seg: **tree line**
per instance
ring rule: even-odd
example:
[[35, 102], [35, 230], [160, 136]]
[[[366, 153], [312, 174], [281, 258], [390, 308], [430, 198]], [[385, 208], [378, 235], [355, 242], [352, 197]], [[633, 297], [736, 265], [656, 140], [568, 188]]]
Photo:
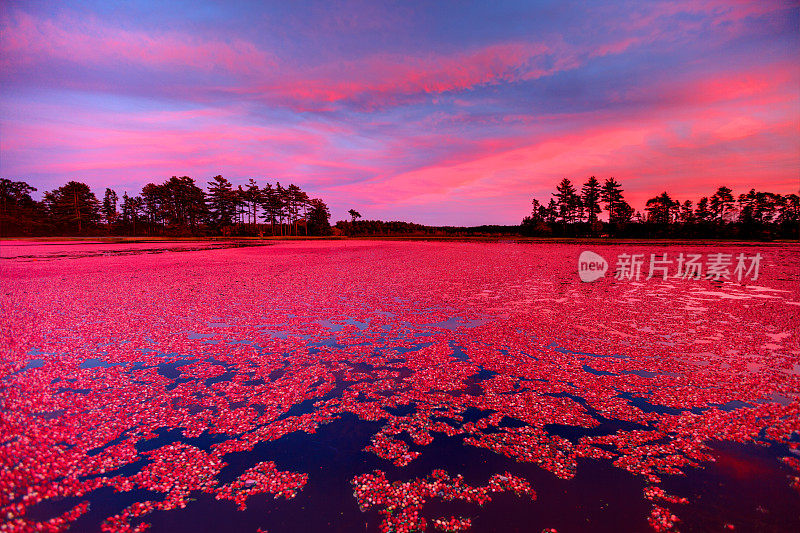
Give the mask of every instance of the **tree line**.
[[[148, 183], [135, 197], [124, 192], [121, 200], [113, 189], [106, 188], [101, 202], [86, 184], [74, 180], [54, 190], [45, 192], [40, 202], [30, 196], [36, 189], [23, 181], [0, 178], [0, 236], [77, 235], [182, 236], [330, 235], [369, 236], [392, 235], [481, 236], [516, 235], [566, 237], [590, 236], [771, 239], [800, 237], [800, 197], [796, 194], [784, 195], [754, 190], [734, 196], [732, 189], [722, 186], [712, 195], [696, 201], [673, 199], [666, 191], [648, 200], [643, 212], [636, 211], [626, 202], [622, 186], [612, 177], [602, 183], [593, 175], [578, 189], [567, 177], [561, 181], [546, 205], [533, 198], [531, 212], [519, 226], [437, 227], [397, 221], [363, 220], [357, 210], [350, 209], [351, 221], [338, 221], [333, 229], [329, 224], [330, 212], [324, 200], [312, 198], [298, 186], [267, 183], [261, 187], [254, 179], [236, 188], [222, 176], [212, 177], [204, 191], [189, 176], [172, 177], [160, 184]], [[600, 218], [605, 210], [606, 220]]]
[[[672, 198], [666, 191], [646, 201], [644, 212], [636, 211], [626, 202], [621, 184], [611, 177], [602, 184], [592, 175], [579, 189], [566, 177], [559, 184], [546, 206], [533, 198], [531, 214], [522, 219], [521, 234], [533, 236], [588, 236], [649, 237], [726, 238], [761, 239], [784, 238], [798, 238], [800, 230], [800, 196], [793, 194], [784, 195], [752, 189], [735, 197], [732, 190], [721, 185], [712, 196], [700, 198], [696, 203], [689, 199], [682, 201]], [[607, 222], [599, 219], [604, 209], [607, 214]]]
[[212, 178], [205, 192], [188, 176], [172, 177], [160, 184], [149, 183], [143, 187], [140, 194], [131, 197], [125, 191], [121, 199], [112, 188], [106, 188], [102, 201], [98, 200], [87, 184], [73, 180], [59, 188], [45, 192], [41, 201], [34, 200], [30, 194], [38, 190], [25, 182], [0, 178], [0, 236], [53, 235], [90, 235], [171, 236], [212, 235], [237, 236], [256, 235], [327, 235], [331, 233], [329, 209], [323, 200], [311, 197], [294, 183], [284, 187], [279, 183], [260, 186], [253, 178], [244, 186], [235, 187], [226, 179], [219, 175]]

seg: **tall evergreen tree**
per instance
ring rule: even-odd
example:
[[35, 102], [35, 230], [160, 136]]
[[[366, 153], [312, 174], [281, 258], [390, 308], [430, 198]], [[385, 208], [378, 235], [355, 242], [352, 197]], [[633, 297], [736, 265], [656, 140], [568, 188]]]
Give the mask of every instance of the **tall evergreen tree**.
[[781, 223], [796, 223], [800, 222], [800, 197], [796, 194], [783, 195], [778, 204], [778, 214], [776, 218], [776, 222]]
[[117, 209], [117, 205], [118, 197], [116, 192], [110, 188], [106, 188], [103, 200], [103, 205], [102, 210], [106, 223], [110, 225], [116, 222], [118, 216]]
[[137, 235], [137, 223], [139, 223], [142, 213], [144, 205], [144, 201], [140, 196], [132, 197], [128, 196], [126, 190], [123, 195], [123, 198], [121, 206], [121, 214], [122, 222], [125, 226], [130, 228], [130, 230], [134, 236]]
[[49, 215], [56, 225], [63, 231], [80, 233], [96, 225], [100, 220], [100, 203], [88, 185], [81, 182], [71, 181], [65, 185], [53, 191], [46, 192], [44, 196], [44, 202]]
[[625, 202], [621, 185], [612, 176], [605, 181], [600, 194], [601, 198], [609, 215], [609, 222], [613, 224], [625, 223], [628, 222], [633, 214], [632, 208]]
[[709, 208], [709, 199], [706, 197], [701, 197], [697, 204], [694, 215], [696, 220], [700, 222], [707, 222], [711, 220], [712, 214]]
[[245, 197], [249, 207], [249, 219], [254, 229], [257, 221], [257, 214], [258, 207], [261, 203], [261, 191], [257, 183], [254, 179], [250, 178], [247, 185]]
[[167, 224], [175, 229], [194, 232], [203, 219], [207, 216], [206, 199], [204, 191], [196, 185], [193, 179], [187, 176], [178, 177], [174, 176], [161, 186], [161, 193]]
[[710, 209], [715, 221], [720, 222], [720, 223], [725, 221], [728, 214], [732, 211], [734, 204], [734, 200], [731, 189], [721, 185], [710, 200]]
[[281, 199], [276, 188], [275, 188], [268, 182], [261, 191], [261, 206], [264, 214], [262, 216], [265, 222], [269, 222], [271, 225], [271, 234], [275, 235], [275, 224], [278, 222], [280, 214], [282, 210]]
[[582, 187], [581, 196], [582, 203], [589, 223], [592, 224], [597, 221], [601, 209], [600, 207], [601, 191], [600, 182], [592, 175]]
[[675, 220], [675, 214], [680, 205], [679, 202], [672, 200], [665, 190], [662, 194], [650, 199], [646, 202], [647, 220], [652, 223], [665, 225], [669, 224]]
[[287, 189], [281, 186], [280, 182], [276, 182], [275, 190], [276, 200], [276, 205], [278, 208], [278, 218], [280, 226], [280, 234], [283, 235], [285, 230], [284, 225], [284, 218], [288, 218], [290, 207], [289, 208], [290, 200]]
[[558, 210], [558, 216], [564, 224], [565, 228], [567, 224], [575, 221], [580, 201], [579, 197], [576, 190], [568, 178], [564, 178], [558, 185], [554, 194]]
[[310, 199], [309, 201], [308, 224], [313, 235], [330, 235], [331, 229], [329, 220], [330, 218], [330, 212], [325, 202], [320, 199]]
[[685, 224], [690, 224], [694, 223], [695, 219], [693, 209], [693, 204], [691, 200], [686, 200], [681, 204], [680, 209], [680, 214], [679, 221]]
[[302, 213], [302, 217], [304, 221], [305, 230], [305, 234], [308, 235], [308, 214], [310, 207], [310, 199], [307, 193], [299, 189], [296, 195], [296, 200], [298, 203], [298, 214]]
[[545, 219], [547, 223], [552, 224], [556, 222], [558, 217], [558, 206], [555, 199], [551, 198], [548, 203], [547, 207], [545, 209]]
[[163, 226], [166, 212], [164, 192], [162, 187], [153, 183], [148, 183], [142, 189], [140, 197], [142, 202], [143, 216], [147, 224], [147, 234], [152, 235], [156, 228]]
[[295, 235], [297, 235], [297, 219], [298, 221], [302, 200], [301, 192], [302, 192], [298, 186], [294, 184], [290, 184], [286, 191], [286, 199], [289, 228], [290, 232], [293, 225], [294, 227]]
[[238, 185], [236, 189], [233, 190], [234, 208], [234, 219], [237, 224], [245, 224], [246, 220], [249, 216], [249, 207], [247, 199], [247, 191], [243, 189], [242, 185]]
[[221, 175], [217, 175], [209, 182], [207, 202], [209, 213], [209, 220], [211, 225], [218, 229], [232, 225], [236, 210], [237, 201], [231, 183]]
[[546, 208], [540, 204], [538, 200], [534, 198], [531, 203], [531, 213], [529, 217], [531, 222], [535, 224], [540, 223], [545, 221], [546, 213]]
[[26, 234], [41, 231], [45, 223], [45, 216], [42, 205], [31, 197], [30, 193], [38, 190], [23, 181], [14, 181], [4, 178], [0, 178], [0, 236], [10, 236], [16, 234]]

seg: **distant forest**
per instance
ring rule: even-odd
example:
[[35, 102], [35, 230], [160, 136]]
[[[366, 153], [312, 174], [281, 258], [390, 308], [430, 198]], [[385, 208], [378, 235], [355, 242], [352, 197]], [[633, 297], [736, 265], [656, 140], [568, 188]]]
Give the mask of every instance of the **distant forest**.
[[[557, 236], [561, 237], [590, 236], [690, 238], [783, 239], [797, 239], [800, 235], [800, 196], [793, 194], [784, 195], [752, 189], [735, 197], [730, 188], [721, 185], [711, 197], [702, 197], [695, 203], [691, 200], [680, 201], [671, 197], [666, 191], [648, 200], [643, 213], [635, 210], [625, 201], [622, 186], [613, 178], [609, 178], [602, 184], [592, 175], [579, 190], [566, 178], [560, 182], [546, 206], [534, 198], [530, 215], [523, 219], [520, 229], [521, 234], [529, 236]], [[599, 216], [605, 209], [607, 221], [600, 220]]]
[[284, 188], [280, 183], [260, 185], [251, 178], [246, 186], [234, 187], [226, 178], [214, 176], [203, 191], [191, 177], [173, 177], [160, 184], [148, 183], [136, 197], [124, 193], [121, 200], [113, 189], [106, 188], [101, 202], [84, 182], [71, 181], [57, 189], [45, 192], [40, 202], [30, 196], [37, 189], [24, 182], [0, 178], [0, 237], [27, 236], [244, 236], [319, 236], [334, 235], [357, 236], [495, 236], [676, 238], [794, 239], [800, 238], [800, 197], [796, 194], [783, 195], [752, 189], [735, 197], [729, 188], [721, 186], [712, 196], [680, 202], [665, 192], [646, 201], [644, 213], [636, 211], [626, 202], [621, 184], [611, 177], [602, 184], [592, 175], [578, 191], [569, 179], [562, 179], [546, 205], [533, 198], [531, 213], [518, 225], [489, 225], [469, 227], [423, 225], [399, 221], [359, 220], [362, 215], [353, 209], [349, 211], [351, 219], [330, 225], [330, 212], [323, 199], [313, 198], [293, 183]]
[[208, 192], [197, 186], [191, 177], [173, 177], [160, 184], [146, 184], [139, 195], [133, 196], [124, 193], [121, 200], [113, 189], [106, 188], [102, 201], [98, 200], [87, 184], [74, 181], [52, 191], [45, 192], [41, 202], [33, 200], [30, 194], [37, 190], [24, 182], [0, 178], [0, 236], [85, 235], [166, 236], [196, 236], [211, 235], [234, 236], [301, 235], [327, 235], [331, 233], [329, 208], [321, 199], [311, 198], [295, 184], [284, 187], [279, 183], [260, 186], [251, 178], [245, 187], [235, 187], [223, 176], [215, 176], [208, 184]]

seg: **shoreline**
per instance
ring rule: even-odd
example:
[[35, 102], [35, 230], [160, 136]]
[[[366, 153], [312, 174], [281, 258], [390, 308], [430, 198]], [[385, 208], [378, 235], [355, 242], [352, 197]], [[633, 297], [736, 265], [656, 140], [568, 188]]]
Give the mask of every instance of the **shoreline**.
[[150, 237], [84, 236], [22, 237], [0, 237], [0, 246], [5, 243], [78, 244], [126, 244], [182, 242], [224, 242], [297, 241], [422, 241], [445, 242], [502, 242], [525, 243], [578, 244], [669, 244], [673, 245], [707, 243], [726, 245], [768, 246], [773, 245], [800, 244], [798, 240], [777, 239], [773, 240], [753, 240], [701, 238], [694, 239], [684, 238], [669, 239], [661, 238], [567, 237], [485, 236], [473, 236], [399, 235], [393, 236], [381, 235], [369, 236], [276, 236], [254, 237], [172, 237], [166, 236]]

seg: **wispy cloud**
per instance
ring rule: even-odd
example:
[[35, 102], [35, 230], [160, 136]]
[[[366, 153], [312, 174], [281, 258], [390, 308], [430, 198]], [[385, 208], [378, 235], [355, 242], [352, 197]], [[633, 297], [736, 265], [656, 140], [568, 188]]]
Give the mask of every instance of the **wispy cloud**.
[[749, 188], [756, 181], [784, 193], [795, 190], [800, 158], [800, 74], [793, 59], [800, 48], [800, 38], [787, 21], [800, 18], [800, 7], [783, 2], [633, 2], [628, 0], [589, 7], [566, 4], [567, 17], [531, 6], [510, 11], [474, 6], [455, 17], [440, 5], [433, 20], [425, 8], [410, 6], [390, 11], [372, 4], [343, 5], [334, 15], [321, 6], [303, 12], [289, 4], [256, 12], [236, 6], [214, 8], [218, 21], [118, 18], [66, 4], [58, 9], [7, 7], [0, 16], [0, 128], [2, 132], [0, 173], [29, 180], [43, 191], [75, 177], [99, 187], [115, 183], [131, 187], [177, 174], [189, 174], [201, 181], [219, 172], [241, 181], [249, 177], [296, 182], [331, 202], [336, 217], [355, 205], [367, 216], [402, 218], [406, 212], [426, 222], [462, 221], [515, 223], [526, 212], [532, 194], [547, 199], [557, 179], [615, 176], [623, 181], [637, 207], [657, 188], [667, 187], [679, 199], [708, 193], [719, 184]]
[[239, 39], [219, 40], [182, 33], [157, 33], [127, 29], [105, 23], [97, 19], [65, 15], [55, 18], [40, 18], [19, 10], [11, 10], [3, 16], [0, 42], [3, 52], [2, 67], [10, 70], [54, 60], [89, 66], [95, 65], [120, 68], [132, 65], [139, 65], [154, 69], [189, 69], [205, 71], [220, 70], [231, 73], [250, 73], [266, 71], [275, 67], [275, 59], [252, 43]]

